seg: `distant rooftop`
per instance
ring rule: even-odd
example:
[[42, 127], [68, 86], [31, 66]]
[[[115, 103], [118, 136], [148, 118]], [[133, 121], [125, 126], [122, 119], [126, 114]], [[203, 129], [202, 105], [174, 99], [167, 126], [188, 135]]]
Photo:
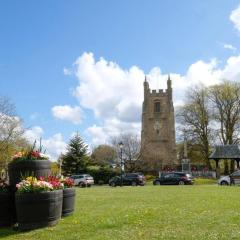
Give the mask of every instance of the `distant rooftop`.
[[214, 152], [210, 155], [209, 159], [240, 159], [240, 146], [238, 145], [219, 145], [221, 146], [216, 146]]

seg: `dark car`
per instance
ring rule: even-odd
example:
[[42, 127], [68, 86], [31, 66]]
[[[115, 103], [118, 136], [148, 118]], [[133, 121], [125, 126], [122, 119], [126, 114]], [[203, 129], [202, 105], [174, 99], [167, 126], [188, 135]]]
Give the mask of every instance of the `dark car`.
[[180, 172], [169, 172], [171, 173], [161, 174], [161, 177], [157, 178], [153, 181], [153, 185], [182, 185], [193, 184], [194, 182], [193, 178], [192, 178], [191, 174]]
[[[122, 175], [122, 179], [121, 181], [121, 176], [116, 176], [110, 179], [109, 181], [109, 185], [113, 187], [118, 186], [124, 185], [127, 186], [138, 186], [136, 185], [144, 186], [145, 184], [145, 178], [143, 174], [139, 173], [126, 173]], [[122, 180], [122, 185], [121, 183]]]

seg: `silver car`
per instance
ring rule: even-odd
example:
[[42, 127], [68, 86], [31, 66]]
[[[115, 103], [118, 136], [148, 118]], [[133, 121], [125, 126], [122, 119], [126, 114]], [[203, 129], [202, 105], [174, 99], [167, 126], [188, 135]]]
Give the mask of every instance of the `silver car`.
[[88, 174], [80, 174], [78, 175], [72, 175], [71, 177], [74, 181], [74, 186], [85, 187], [90, 187], [94, 184], [94, 180], [92, 176]]
[[221, 176], [219, 180], [218, 179], [218, 184], [221, 185], [240, 185], [240, 170], [238, 170], [229, 175], [225, 176]]
[[230, 178], [229, 176], [221, 176], [218, 181], [218, 184], [223, 186], [230, 185], [230, 181], [231, 183]]

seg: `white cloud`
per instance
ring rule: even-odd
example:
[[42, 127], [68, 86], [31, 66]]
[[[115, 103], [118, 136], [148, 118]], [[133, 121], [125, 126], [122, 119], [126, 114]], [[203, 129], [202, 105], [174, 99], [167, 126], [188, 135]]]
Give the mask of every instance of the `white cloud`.
[[122, 134], [127, 133], [131, 133], [135, 134], [140, 135], [141, 127], [141, 123], [139, 122], [133, 122], [131, 123], [127, 122], [123, 122], [115, 118], [111, 119], [108, 119], [105, 121], [103, 126], [98, 126], [95, 124], [92, 126], [86, 129], [86, 133], [92, 140], [92, 145], [95, 146], [100, 144], [109, 143], [110, 143], [111, 139], [117, 136], [121, 133]]
[[24, 138], [25, 136], [26, 138], [30, 143], [34, 143], [35, 140], [39, 140], [42, 136], [44, 132], [42, 128], [38, 126], [35, 126], [30, 129], [27, 129], [24, 134]]
[[230, 57], [227, 61], [227, 63], [221, 72], [221, 78], [224, 79], [239, 81], [240, 81], [240, 55], [238, 56], [234, 56]]
[[[98, 144], [107, 142], [111, 137], [123, 132], [132, 132], [140, 134], [141, 126], [141, 109], [143, 98], [143, 82], [145, 77], [144, 71], [137, 66], [133, 66], [128, 69], [124, 69], [114, 62], [108, 61], [102, 58], [96, 61], [92, 53], [85, 53], [77, 59], [74, 65], [74, 71], [79, 83], [74, 92], [74, 96], [78, 99], [81, 108], [89, 109], [93, 111], [97, 119], [101, 120], [102, 124], [89, 127], [86, 132], [92, 139], [92, 144]], [[177, 73], [170, 73], [172, 81], [175, 107], [182, 104], [186, 88], [200, 83], [206, 86], [220, 83], [222, 79], [239, 80], [240, 75], [240, 56], [235, 56], [228, 59], [224, 67], [219, 67], [218, 59], [213, 59], [208, 62], [200, 60], [190, 65], [184, 76]], [[168, 75], [163, 73], [159, 67], [153, 67], [147, 75], [149, 83], [151, 89], [166, 89], [166, 82]]]
[[65, 106], [54, 106], [52, 109], [52, 113], [54, 116], [55, 117], [59, 119], [69, 121], [75, 124], [77, 124], [81, 123], [82, 117], [83, 117], [83, 113], [80, 107], [78, 106], [72, 107], [68, 105], [63, 105]]
[[235, 52], [237, 49], [237, 48], [230, 44], [223, 44], [223, 46], [226, 50], [227, 49], [231, 50]]
[[200, 83], [206, 86], [208, 86], [219, 83], [221, 79], [221, 70], [219, 69], [217, 69], [217, 60], [215, 59], [213, 59], [209, 62], [208, 63], [201, 60], [191, 65], [190, 66], [186, 74], [185, 78], [185, 82], [189, 84], [187, 85], [195, 84], [193, 85], [198, 84]]
[[63, 70], [64, 75], [71, 75], [72, 73], [73, 72], [69, 69], [65, 68]]
[[144, 79], [144, 72], [135, 66], [132, 67], [128, 70], [121, 69], [116, 63], [108, 62], [102, 58], [96, 63], [92, 53], [85, 53], [80, 57], [79, 57], [75, 63], [76, 69], [76, 75], [79, 80], [79, 85], [75, 91], [75, 95], [79, 101], [82, 107], [92, 109], [97, 117], [101, 117], [108, 118], [116, 116], [121, 116], [124, 109], [119, 106], [128, 100], [133, 105], [139, 108], [142, 104], [138, 100], [144, 96], [141, 87], [142, 83], [142, 79]]
[[51, 160], [57, 160], [57, 159], [62, 152], [64, 154], [66, 151], [67, 144], [65, 142], [61, 133], [58, 133], [47, 139], [43, 139], [42, 144], [43, 142], [43, 145], [46, 149], [47, 154], [49, 154], [51, 158]]
[[94, 125], [90, 127], [87, 129], [86, 130], [87, 135], [91, 137], [92, 141], [92, 144], [96, 146], [100, 144], [106, 143], [107, 142], [107, 138], [108, 138], [107, 134], [104, 132], [103, 127], [96, 126], [95, 123]]
[[56, 160], [58, 160], [57, 159], [61, 153], [65, 153], [67, 144], [65, 142], [61, 133], [58, 133], [48, 138], [44, 138], [44, 132], [42, 128], [38, 126], [34, 126], [34, 127], [25, 131], [24, 135], [29, 142], [32, 143], [36, 140], [37, 142], [37, 147], [39, 146], [39, 142], [40, 138], [42, 139], [42, 143], [43, 149], [46, 149], [46, 154], [49, 155], [51, 161]]
[[240, 31], [240, 5], [238, 8], [232, 11], [230, 15], [230, 19], [233, 23], [235, 28], [239, 31]]

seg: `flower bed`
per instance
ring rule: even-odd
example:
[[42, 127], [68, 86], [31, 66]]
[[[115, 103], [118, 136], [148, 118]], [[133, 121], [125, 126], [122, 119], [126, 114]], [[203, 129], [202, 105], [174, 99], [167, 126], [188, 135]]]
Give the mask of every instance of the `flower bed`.
[[48, 177], [51, 173], [51, 163], [48, 159], [48, 155], [41, 153], [42, 148], [40, 144], [39, 150], [35, 150], [35, 142], [32, 147], [29, 149], [18, 152], [13, 156], [13, 159], [8, 165], [9, 183], [13, 190], [16, 190], [15, 187], [17, 183], [18, 183], [24, 178], [28, 176], [34, 176], [38, 178], [42, 176], [44, 177]]
[[62, 180], [63, 186], [64, 184], [63, 194], [63, 198], [62, 213], [62, 217], [65, 217], [73, 213], [74, 212], [75, 200], [76, 191], [75, 190], [73, 187], [74, 183], [73, 179], [69, 178], [66, 178]]
[[[18, 223], [18, 227], [20, 231], [29, 230], [42, 227], [51, 226], [57, 224], [62, 215], [62, 209], [64, 217], [70, 214], [74, 211], [75, 194], [75, 190], [71, 188], [73, 184], [70, 179], [63, 179], [62, 181], [58, 178], [51, 176], [51, 163], [48, 159], [47, 155], [41, 153], [41, 144], [39, 149], [35, 150], [35, 144], [28, 150], [18, 152], [13, 156], [13, 160], [8, 165], [8, 170], [10, 187], [10, 191], [4, 193], [4, 197], [0, 195], [0, 223], [11, 222], [15, 215], [16, 222]], [[12, 209], [15, 209], [15, 213], [10, 211], [6, 204], [11, 202]], [[64, 191], [64, 203], [63, 200], [63, 189]], [[10, 219], [5, 219], [7, 215]], [[5, 209], [1, 209], [1, 204], [2, 206]], [[15, 198], [13, 197], [15, 192]], [[9, 199], [12, 197], [13, 200]]]
[[38, 180], [34, 177], [29, 177], [16, 185], [17, 189], [15, 196], [15, 201], [17, 213], [17, 218], [18, 226], [20, 231], [29, 230], [42, 227], [51, 226], [55, 225], [59, 220], [61, 216], [62, 210], [62, 204], [63, 194], [62, 189], [57, 188], [60, 186], [55, 187], [49, 182], [42, 180]]

